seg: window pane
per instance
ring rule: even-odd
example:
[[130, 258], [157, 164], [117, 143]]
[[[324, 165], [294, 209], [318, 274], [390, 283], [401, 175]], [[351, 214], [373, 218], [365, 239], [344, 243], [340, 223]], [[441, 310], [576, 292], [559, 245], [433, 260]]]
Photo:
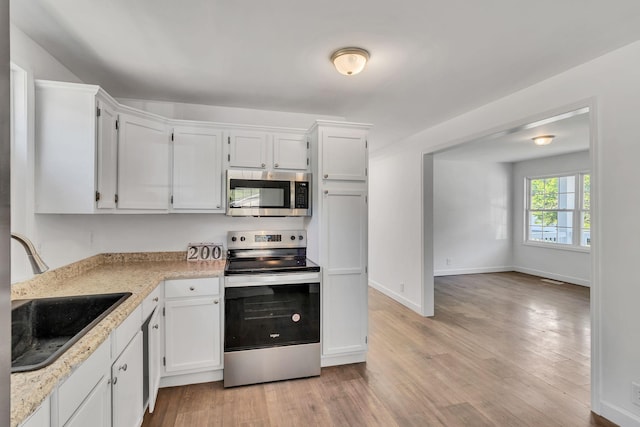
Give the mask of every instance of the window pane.
[[530, 209], [544, 209], [544, 179], [532, 179], [530, 182], [531, 199], [530, 200]]
[[558, 212], [544, 212], [543, 215], [543, 226], [547, 227], [548, 226], [556, 226], [558, 221]]
[[581, 231], [581, 246], [590, 246], [590, 212], [582, 212]]
[[589, 210], [590, 208], [590, 176], [589, 174], [585, 174], [584, 176], [583, 174], [583, 209], [585, 210]]
[[544, 209], [556, 209], [558, 206], [558, 185], [559, 179], [554, 177], [555, 178], [548, 178], [544, 180]]
[[572, 228], [573, 222], [573, 212], [557, 212], [557, 223], [559, 227], [561, 227]]
[[566, 227], [558, 227], [558, 238], [557, 243], [565, 244], [569, 244], [569, 245], [573, 243], [573, 235], [572, 228]]
[[539, 225], [530, 225], [529, 230], [529, 235], [528, 240], [535, 241], [543, 241], [543, 227]]
[[557, 242], [558, 236], [557, 231], [557, 227], [543, 227], [542, 232], [542, 240], [546, 242], [555, 243]]
[[576, 189], [575, 184], [575, 176], [559, 177], [558, 180], [558, 208], [563, 209], [574, 209], [575, 205], [575, 193]]
[[543, 212], [537, 211], [533, 211], [529, 213], [531, 214], [530, 215], [529, 223], [531, 227], [531, 225], [535, 225], [542, 226], [543, 222]]

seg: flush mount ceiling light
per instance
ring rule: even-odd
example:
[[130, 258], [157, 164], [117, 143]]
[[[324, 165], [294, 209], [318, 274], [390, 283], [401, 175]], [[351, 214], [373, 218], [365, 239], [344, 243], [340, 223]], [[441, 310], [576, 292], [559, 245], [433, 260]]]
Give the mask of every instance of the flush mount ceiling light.
[[352, 47], [344, 48], [335, 51], [331, 56], [331, 60], [338, 72], [344, 75], [354, 75], [360, 73], [364, 68], [370, 56], [368, 51], [360, 48]]
[[551, 143], [555, 136], [556, 135], [543, 135], [532, 138], [533, 141], [535, 145], [542, 146], [547, 145]]

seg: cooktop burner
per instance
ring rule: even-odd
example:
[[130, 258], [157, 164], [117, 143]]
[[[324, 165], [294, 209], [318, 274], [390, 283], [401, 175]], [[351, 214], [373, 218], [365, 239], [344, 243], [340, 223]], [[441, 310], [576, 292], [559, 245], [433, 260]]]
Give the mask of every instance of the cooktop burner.
[[306, 258], [306, 232], [302, 230], [295, 230], [291, 231], [254, 231], [228, 232], [228, 244], [229, 250], [224, 275], [290, 273], [310, 271], [319, 272], [321, 267]]
[[225, 275], [246, 274], [281, 273], [293, 272], [314, 271], [320, 271], [320, 266], [305, 258], [249, 258], [247, 259], [228, 259], [225, 270]]

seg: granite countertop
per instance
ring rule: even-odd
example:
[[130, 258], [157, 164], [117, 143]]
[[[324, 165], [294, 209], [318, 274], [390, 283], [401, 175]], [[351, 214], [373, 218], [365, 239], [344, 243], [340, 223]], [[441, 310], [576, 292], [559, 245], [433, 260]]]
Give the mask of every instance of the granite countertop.
[[131, 292], [132, 296], [126, 300], [49, 366], [35, 371], [11, 374], [11, 427], [17, 426], [34, 412], [60, 381], [68, 376], [104, 342], [113, 330], [122, 323], [163, 280], [185, 278], [222, 276], [225, 261], [211, 261], [194, 263], [185, 261], [185, 252], [162, 252], [158, 253], [113, 254], [100, 254], [61, 268], [47, 272], [30, 280], [12, 285], [12, 300], [16, 299], [123, 292]]

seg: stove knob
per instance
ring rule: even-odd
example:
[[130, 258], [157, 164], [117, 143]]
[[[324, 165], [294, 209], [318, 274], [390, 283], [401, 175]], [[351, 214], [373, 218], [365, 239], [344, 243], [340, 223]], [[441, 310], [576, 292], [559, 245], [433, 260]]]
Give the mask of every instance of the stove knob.
[[292, 234], [290, 238], [292, 241], [296, 239], [297, 238], [293, 235]]
[[299, 235], [298, 238], [299, 240], [303, 240], [305, 238], [301, 235]]
[[243, 235], [240, 239], [243, 243], [246, 239]]
[[231, 238], [232, 242], [236, 242], [237, 241], [237, 237], [234, 236]]

